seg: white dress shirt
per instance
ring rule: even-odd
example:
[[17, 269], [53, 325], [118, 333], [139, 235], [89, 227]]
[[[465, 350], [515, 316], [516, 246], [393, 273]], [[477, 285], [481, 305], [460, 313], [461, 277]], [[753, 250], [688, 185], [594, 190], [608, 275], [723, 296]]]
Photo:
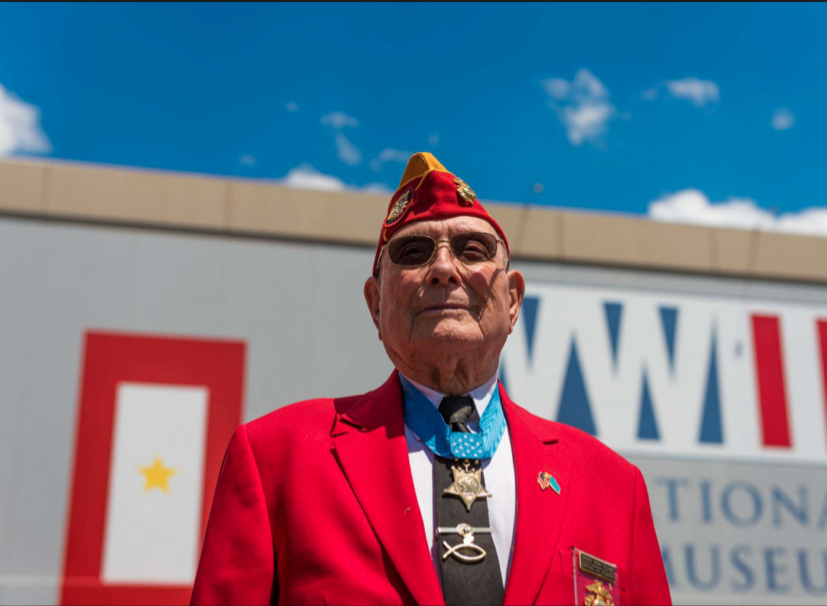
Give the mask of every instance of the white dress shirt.
[[[504, 584], [506, 584], [513, 551], [513, 539], [516, 515], [516, 495], [515, 476], [509, 430], [505, 432], [497, 449], [491, 458], [482, 461], [486, 490], [493, 495], [487, 498], [490, 525]], [[436, 573], [441, 583], [440, 544], [434, 537], [436, 512], [433, 491], [433, 453], [406, 424], [405, 429], [411, 469], [415, 489]], [[474, 401], [476, 408], [467, 425], [474, 434], [479, 432], [479, 418], [485, 410], [497, 386], [496, 376], [468, 394]], [[444, 395], [405, 377], [415, 387], [438, 409]]]

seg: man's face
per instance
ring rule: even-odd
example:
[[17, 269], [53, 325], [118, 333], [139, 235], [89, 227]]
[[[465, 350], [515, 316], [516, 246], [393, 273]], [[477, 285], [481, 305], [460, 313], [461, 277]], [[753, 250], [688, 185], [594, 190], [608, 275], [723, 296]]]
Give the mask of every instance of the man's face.
[[[503, 244], [499, 244], [496, 256], [490, 261], [467, 265], [453, 256], [446, 242], [441, 242], [432, 260], [421, 267], [400, 267], [389, 261], [387, 249], [381, 255], [379, 279], [370, 278], [365, 286], [365, 295], [380, 337], [392, 358], [394, 352], [406, 359], [411, 355], [458, 354], [482, 347], [498, 355], [517, 319], [525, 287], [522, 275], [515, 271], [507, 271], [506, 251]], [[496, 232], [487, 221], [474, 217], [456, 217], [451, 219], [413, 223], [397, 232], [392, 239], [413, 235], [425, 235], [437, 240], [468, 232], [484, 232], [496, 236]]]

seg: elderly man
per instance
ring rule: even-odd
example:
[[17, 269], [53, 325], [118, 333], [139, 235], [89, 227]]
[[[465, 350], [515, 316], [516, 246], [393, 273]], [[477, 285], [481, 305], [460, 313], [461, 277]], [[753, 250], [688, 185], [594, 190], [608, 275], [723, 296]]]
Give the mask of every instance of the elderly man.
[[288, 406], [239, 428], [230, 443], [218, 483], [193, 594], [193, 603], [296, 604], [668, 604], [670, 596], [643, 478], [639, 470], [583, 432], [532, 415], [512, 402], [496, 378], [500, 353], [517, 320], [526, 284], [521, 273], [509, 269], [508, 239], [468, 186], [428, 154], [416, 154], [409, 162], [382, 227], [372, 273], [363, 291], [379, 337], [396, 370], [381, 388], [361, 396], [308, 401]]

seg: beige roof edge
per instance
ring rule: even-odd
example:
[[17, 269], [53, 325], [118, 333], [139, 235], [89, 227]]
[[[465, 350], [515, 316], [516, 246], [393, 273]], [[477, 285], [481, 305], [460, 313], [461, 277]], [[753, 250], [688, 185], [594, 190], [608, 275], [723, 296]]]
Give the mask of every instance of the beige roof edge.
[[[0, 160], [0, 213], [79, 221], [199, 231], [375, 246], [389, 196], [349, 190], [336, 192], [291, 189], [271, 181], [106, 166], [60, 161], [15, 158]], [[547, 261], [767, 279], [827, 283], [827, 238], [801, 236], [657, 222], [643, 218], [486, 201], [486, 208], [505, 229], [514, 259]]]

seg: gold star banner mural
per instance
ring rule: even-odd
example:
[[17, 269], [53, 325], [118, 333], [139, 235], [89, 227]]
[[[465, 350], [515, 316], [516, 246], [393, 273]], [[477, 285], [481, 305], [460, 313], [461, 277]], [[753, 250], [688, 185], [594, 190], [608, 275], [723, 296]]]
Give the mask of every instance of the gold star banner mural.
[[93, 331], [87, 331], [82, 348], [84, 358], [64, 566], [59, 602], [67, 606], [85, 604], [189, 604], [209, 508], [227, 444], [243, 417], [245, 342], [232, 340]]

